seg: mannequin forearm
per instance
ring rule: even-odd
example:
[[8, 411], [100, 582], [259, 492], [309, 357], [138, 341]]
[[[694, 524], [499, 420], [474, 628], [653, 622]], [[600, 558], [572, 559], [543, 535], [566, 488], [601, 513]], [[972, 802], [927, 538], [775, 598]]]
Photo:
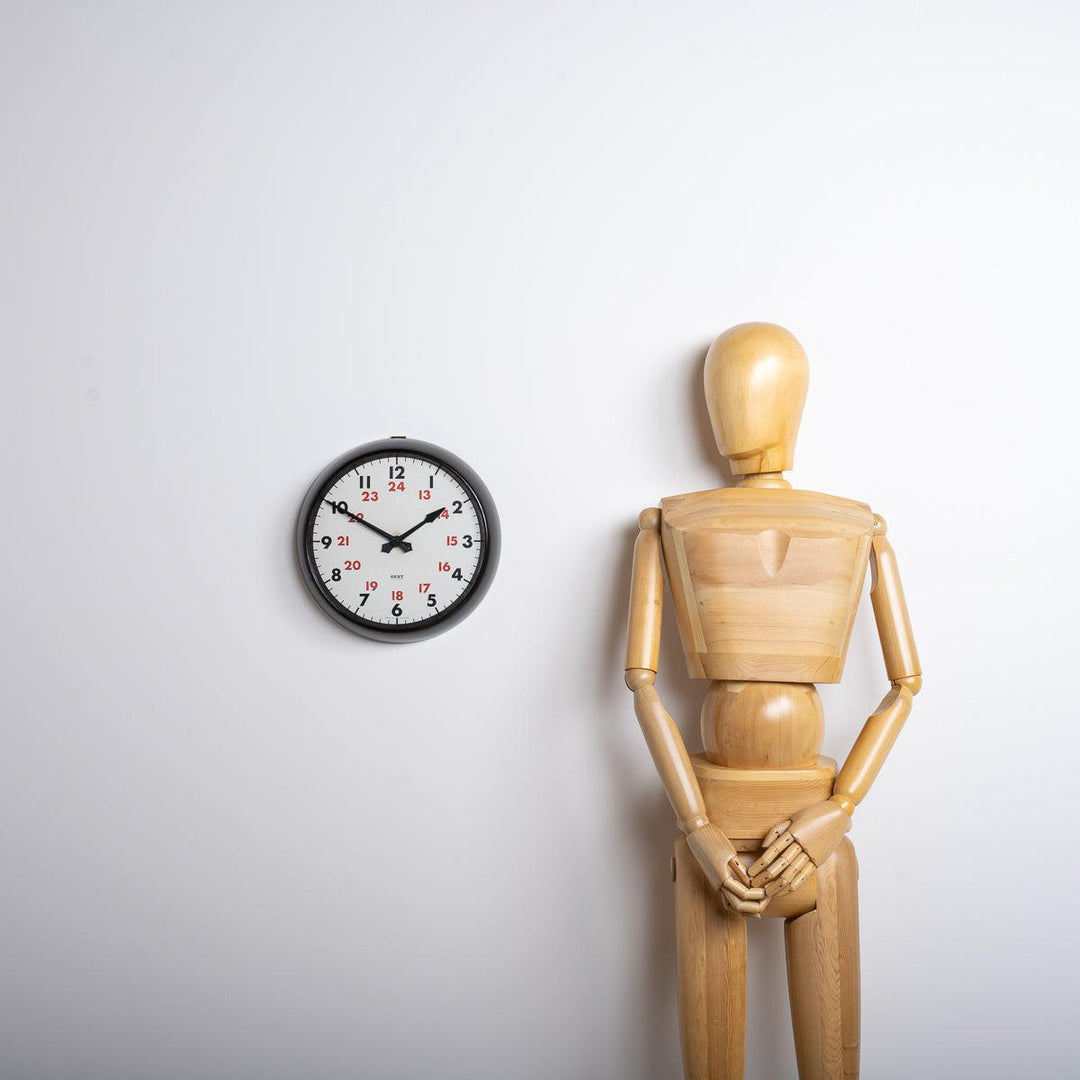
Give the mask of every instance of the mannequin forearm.
[[704, 802], [699, 785], [680, 733], [671, 717], [664, 708], [652, 683], [645, 683], [634, 689], [635, 712], [654, 762], [677, 818], [679, 827], [685, 833], [690, 833], [708, 823]]
[[911, 710], [912, 692], [905, 686], [895, 684], [866, 722], [835, 781], [832, 798], [850, 814], [858, 803], [862, 801], [881, 768]]

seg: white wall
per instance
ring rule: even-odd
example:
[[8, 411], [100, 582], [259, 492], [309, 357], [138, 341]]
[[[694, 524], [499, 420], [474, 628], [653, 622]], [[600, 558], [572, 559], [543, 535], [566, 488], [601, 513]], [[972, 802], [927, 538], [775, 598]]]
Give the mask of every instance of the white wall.
[[[664, 495], [723, 482], [698, 389], [703, 351], [717, 331], [747, 318], [780, 321], [804, 341], [813, 372], [794, 484], [868, 500], [891, 521], [926, 671], [926, 691], [852, 832], [862, 863], [865, 1075], [875, 1078], [1072, 1076], [1077, 892], [1075, 829], [1077, 530], [1074, 460], [1080, 174], [1076, 8], [1063, 4], [488, 4], [3, 4], [0, 26], [0, 343], [3, 365], [4, 738], [0, 755], [0, 1075], [18, 1080], [336, 1080], [340, 1078], [677, 1078], [669, 858], [673, 824], [620, 682], [624, 605], [635, 514]], [[290, 560], [292, 518], [314, 473], [349, 446], [394, 432], [427, 438], [462, 454], [491, 485], [504, 519], [504, 563], [483, 607], [452, 634], [410, 648], [368, 644], [336, 628], [308, 602]], [[750, 1078], [793, 1077], [780, 924], [752, 924]], [[841, 757], [886, 684], [867, 609], [861, 612], [843, 686], [825, 689], [829, 752]], [[702, 685], [687, 682], [670, 620], [660, 688], [693, 741]]]

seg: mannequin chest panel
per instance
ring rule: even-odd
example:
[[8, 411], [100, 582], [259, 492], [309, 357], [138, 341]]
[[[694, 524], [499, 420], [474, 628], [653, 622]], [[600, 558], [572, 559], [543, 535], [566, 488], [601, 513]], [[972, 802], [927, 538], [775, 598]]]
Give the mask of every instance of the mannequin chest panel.
[[661, 502], [664, 557], [690, 676], [698, 678], [788, 682], [834, 682], [840, 679], [854, 616], [865, 575], [874, 521], [867, 505], [818, 493], [781, 489], [732, 488], [668, 498]]

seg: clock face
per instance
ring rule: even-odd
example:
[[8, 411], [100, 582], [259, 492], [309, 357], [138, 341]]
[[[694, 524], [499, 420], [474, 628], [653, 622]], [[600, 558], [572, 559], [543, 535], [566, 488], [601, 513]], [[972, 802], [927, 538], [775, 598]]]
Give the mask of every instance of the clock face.
[[497, 557], [497, 519], [486, 488], [463, 462], [441, 449], [414, 440], [395, 439], [358, 448], [324, 470], [307, 495], [299, 524], [298, 551], [302, 573], [318, 603], [337, 621], [366, 636], [395, 640], [414, 639], [443, 629], [474, 606], [490, 581]]

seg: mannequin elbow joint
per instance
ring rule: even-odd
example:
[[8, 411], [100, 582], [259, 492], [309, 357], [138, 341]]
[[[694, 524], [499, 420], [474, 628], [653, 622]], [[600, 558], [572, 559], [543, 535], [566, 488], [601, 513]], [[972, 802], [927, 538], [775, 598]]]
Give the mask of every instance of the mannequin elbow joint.
[[922, 687], [922, 678], [921, 674], [920, 674], [892, 680], [894, 686], [901, 687], [906, 687], [913, 697], [918, 694]]

